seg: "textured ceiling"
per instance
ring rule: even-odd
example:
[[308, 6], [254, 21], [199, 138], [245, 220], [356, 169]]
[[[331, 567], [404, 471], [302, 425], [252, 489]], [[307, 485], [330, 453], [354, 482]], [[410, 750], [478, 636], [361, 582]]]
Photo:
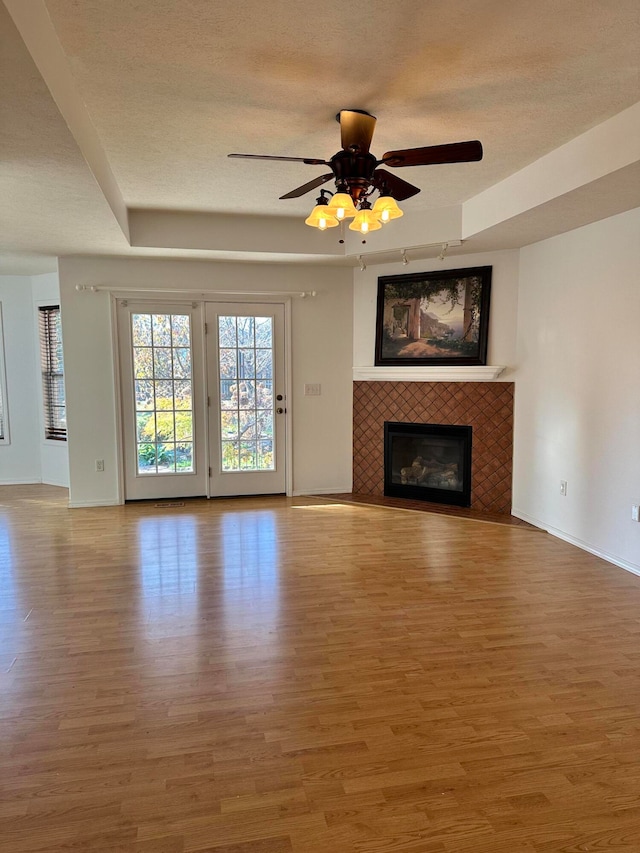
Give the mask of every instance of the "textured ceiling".
[[[14, 273], [43, 272], [55, 269], [55, 255], [79, 251], [86, 245], [96, 252], [111, 251], [117, 246], [125, 252], [127, 243], [34, 64], [16, 30], [4, 6], [0, 4], [0, 270]], [[30, 257], [21, 260], [23, 253]]]
[[[339, 128], [333, 117], [340, 108], [367, 109], [379, 118], [371, 150], [380, 157], [385, 150], [479, 138], [486, 153], [482, 163], [411, 168], [396, 172], [424, 190], [402, 206], [408, 211], [457, 205], [639, 100], [640, 5], [637, 0], [403, 0], [393, 3], [332, 0], [323, 3], [247, 0], [225, 3], [200, 0], [45, 0], [47, 11], [69, 64], [80, 97], [94, 126], [127, 207], [297, 216], [309, 210], [315, 194], [280, 202], [277, 197], [327, 169], [294, 163], [233, 161], [225, 156], [231, 151], [329, 158], [339, 147]], [[131, 252], [72, 137], [5, 10], [0, 4], [2, 75], [0, 147], [3, 188], [0, 251], [45, 254]]]
[[380, 157], [386, 150], [480, 138], [486, 150], [482, 164], [414, 168], [403, 174], [424, 189], [407, 207], [437, 207], [459, 203], [638, 100], [638, 0], [591, 2], [587, 0], [471, 0], [407, 0], [382, 4], [365, 0], [310, 2], [174, 0], [134, 3], [129, 0], [46, 0], [52, 20], [128, 205], [261, 213], [268, 204], [283, 214], [307, 211], [314, 197], [278, 202], [278, 196], [327, 169], [296, 164], [227, 161], [226, 154], [233, 151], [329, 158], [340, 146], [335, 114], [342, 107], [367, 109], [379, 118], [372, 149]]

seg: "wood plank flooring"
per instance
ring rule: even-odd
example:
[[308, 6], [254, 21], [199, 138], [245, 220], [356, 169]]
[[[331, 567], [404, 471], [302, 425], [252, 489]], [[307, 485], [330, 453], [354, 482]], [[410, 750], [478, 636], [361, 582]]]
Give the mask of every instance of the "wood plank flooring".
[[0, 845], [1, 853], [56, 853], [63, 850], [120, 853], [567, 853], [640, 850], [640, 579], [538, 531], [437, 515], [311, 499], [193, 500], [173, 509], [145, 505], [68, 511], [65, 491], [49, 487], [4, 487], [0, 489]]
[[523, 527], [532, 531], [545, 532], [512, 514], [496, 513], [491, 513], [469, 508], [409, 499], [365, 494], [361, 493], [336, 493], [318, 496], [325, 500], [336, 500], [343, 503], [352, 503], [398, 509], [409, 511], [427, 512], [446, 515], [453, 517]]

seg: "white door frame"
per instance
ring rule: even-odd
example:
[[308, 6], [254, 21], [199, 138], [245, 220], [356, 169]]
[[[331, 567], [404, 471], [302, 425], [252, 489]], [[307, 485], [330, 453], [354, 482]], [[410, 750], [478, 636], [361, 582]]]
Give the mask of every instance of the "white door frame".
[[[205, 369], [200, 359], [202, 327], [202, 303], [198, 302], [119, 299], [117, 303], [119, 330], [120, 363], [122, 376], [121, 398], [123, 415], [124, 483], [125, 499], [142, 500], [178, 499], [206, 495], [206, 443], [204, 439], [206, 427], [205, 388]], [[151, 470], [141, 467], [139, 422], [137, 382], [131, 380], [137, 374], [135, 340], [133, 332], [133, 319], [135, 315], [147, 316], [150, 334], [152, 316], [187, 315], [188, 319], [188, 348], [190, 355], [187, 377], [190, 384], [189, 414], [182, 421], [182, 427], [188, 427], [185, 439], [191, 449], [191, 464], [184, 470], [174, 464], [167, 466], [155, 463], [156, 452]], [[151, 382], [156, 394], [162, 385], [162, 395], [167, 396], [167, 384], [159, 378], [169, 369], [169, 379], [174, 380], [183, 374], [180, 367], [174, 375], [176, 349], [159, 350], [159, 356], [173, 354], [158, 375], [155, 356], [140, 376], [152, 376]], [[180, 415], [174, 410], [184, 408], [184, 402], [175, 402], [173, 396], [174, 387], [170, 380], [169, 405], [171, 412], [161, 428], [167, 432], [175, 454], [178, 450], [176, 430]], [[160, 417], [151, 391], [152, 424]], [[177, 347], [176, 341], [169, 330], [165, 343], [170, 347]], [[156, 434], [151, 440], [156, 448], [161, 440]], [[159, 345], [149, 335], [148, 344], [153, 347]], [[142, 351], [146, 356], [157, 351], [147, 349]], [[149, 414], [142, 414], [143, 420], [148, 421]], [[166, 399], [158, 407], [168, 406]], [[143, 409], [150, 404], [146, 399]]]
[[[286, 494], [286, 479], [287, 465], [286, 454], [288, 421], [290, 416], [287, 408], [285, 383], [284, 306], [281, 302], [205, 302], [205, 321], [208, 327], [207, 344], [207, 370], [209, 399], [211, 407], [209, 411], [210, 462], [209, 481], [212, 497], [237, 496], [256, 494]], [[223, 466], [221, 436], [222, 404], [220, 365], [219, 317], [230, 315], [234, 316], [269, 317], [272, 331], [272, 387], [271, 412], [274, 467], [270, 469], [225, 470]], [[261, 382], [255, 378], [256, 390]]]
[[[197, 292], [198, 299], [194, 299], [194, 292], [185, 291], [183, 295], [175, 291], [148, 290], [138, 290], [110, 292], [109, 308], [110, 312], [116, 434], [115, 439], [117, 491], [117, 504], [125, 504], [125, 481], [123, 432], [124, 428], [122, 398], [121, 368], [118, 343], [119, 337], [117, 300], [165, 302], [199, 302], [202, 306], [201, 314], [202, 330], [202, 367], [206, 371], [206, 342], [204, 332], [205, 303], [210, 302], [221, 303], [227, 302], [253, 304], [260, 302], [270, 302], [284, 305], [284, 381], [288, 415], [285, 419], [285, 475], [286, 495], [291, 498], [293, 491], [293, 462], [292, 433], [290, 426], [293, 412], [292, 379], [292, 297], [275, 297], [267, 292], [263, 294], [253, 293], [249, 296], [243, 293], [218, 295], [214, 290], [209, 293]], [[205, 429], [205, 463], [208, 467], [211, 462], [208, 431]], [[207, 479], [207, 498], [211, 498], [209, 477]]]

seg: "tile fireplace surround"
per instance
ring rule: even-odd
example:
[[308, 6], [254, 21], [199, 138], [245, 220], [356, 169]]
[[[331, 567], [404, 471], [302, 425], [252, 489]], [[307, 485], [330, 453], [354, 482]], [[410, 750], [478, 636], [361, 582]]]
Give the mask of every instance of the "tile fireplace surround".
[[473, 428], [471, 508], [487, 512], [510, 514], [511, 508], [514, 382], [432, 382], [354, 381], [354, 396], [353, 493], [383, 496], [384, 489], [384, 421], [469, 425]]

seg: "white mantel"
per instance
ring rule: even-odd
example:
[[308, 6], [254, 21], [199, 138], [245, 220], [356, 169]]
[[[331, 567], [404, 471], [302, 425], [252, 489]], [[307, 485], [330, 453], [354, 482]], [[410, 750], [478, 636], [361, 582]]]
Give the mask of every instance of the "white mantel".
[[416, 382], [433, 382], [437, 381], [452, 382], [483, 382], [495, 380], [505, 370], [505, 366], [486, 366], [465, 365], [461, 366], [424, 366], [420, 367], [402, 366], [375, 366], [353, 367], [353, 381], [393, 381]]

